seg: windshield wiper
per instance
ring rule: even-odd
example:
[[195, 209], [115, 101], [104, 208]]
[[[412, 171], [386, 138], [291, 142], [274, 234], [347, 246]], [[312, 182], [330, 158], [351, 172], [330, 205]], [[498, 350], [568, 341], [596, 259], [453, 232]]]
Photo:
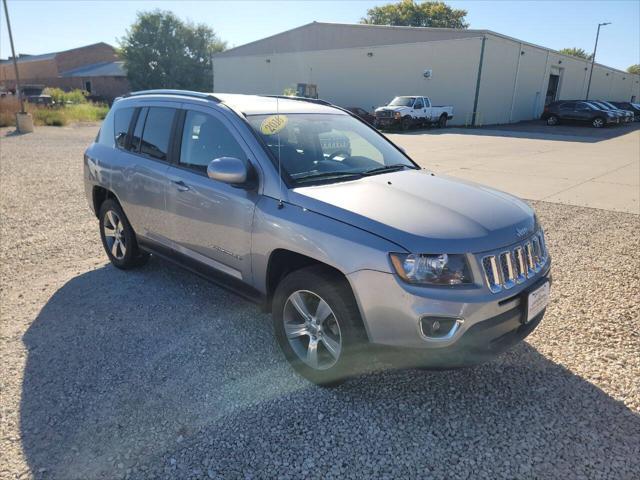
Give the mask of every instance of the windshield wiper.
[[305, 183], [309, 181], [322, 180], [330, 179], [335, 178], [339, 178], [343, 179], [348, 177], [357, 178], [361, 178], [363, 174], [359, 172], [333, 171], [335, 172], [325, 172], [307, 176], [295, 180], [296, 183]]
[[373, 175], [381, 173], [386, 173], [400, 170], [406, 168], [414, 169], [416, 168], [405, 164], [393, 164], [391, 165], [386, 165], [376, 168], [362, 172], [362, 175]]

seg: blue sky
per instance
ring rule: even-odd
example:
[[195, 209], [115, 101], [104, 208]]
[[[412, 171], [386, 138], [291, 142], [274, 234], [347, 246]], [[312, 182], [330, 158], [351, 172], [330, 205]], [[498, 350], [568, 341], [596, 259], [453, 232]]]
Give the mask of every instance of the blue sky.
[[[160, 8], [172, 11], [182, 18], [209, 24], [230, 46], [241, 45], [315, 20], [329, 22], [356, 23], [370, 7], [390, 3], [385, 1], [254, 1], [248, 2], [210, 1], [103, 1], [9, 0], [9, 6], [17, 52], [36, 54], [67, 49], [101, 41], [116, 45], [117, 40], [134, 20], [137, 11]], [[613, 24], [602, 29], [598, 51], [597, 62], [625, 70], [631, 64], [640, 63], [640, 0], [604, 1], [447, 1], [451, 6], [468, 10], [467, 20], [471, 28], [488, 29], [526, 41], [555, 49], [566, 47], [579, 47], [592, 52], [597, 23], [608, 21]], [[10, 51], [3, 10], [0, 31], [0, 57], [6, 58]]]

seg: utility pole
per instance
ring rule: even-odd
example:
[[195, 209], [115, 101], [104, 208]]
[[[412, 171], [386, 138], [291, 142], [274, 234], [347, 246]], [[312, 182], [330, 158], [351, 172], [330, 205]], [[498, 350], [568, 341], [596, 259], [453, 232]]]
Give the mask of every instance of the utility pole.
[[20, 104], [21, 108], [20, 113], [25, 113], [24, 104], [20, 88], [20, 82], [16, 56], [13, 39], [7, 4], [7, 0], [3, 0], [5, 14], [6, 18], [8, 33], [9, 36], [15, 73], [16, 83], [16, 90]]
[[3, 0], [8, 32], [12, 54], [16, 81], [16, 91], [20, 104], [20, 112], [16, 113], [16, 130], [20, 133], [26, 133], [33, 132], [33, 120], [30, 114], [26, 112], [20, 84], [19, 71], [17, 63], [17, 59], [15, 51], [12, 33], [7, 4], [7, 0]]
[[600, 29], [602, 25], [603, 26], [609, 25], [612, 23], [610, 22], [606, 22], [604, 23], [599, 23], [598, 25], [596, 38], [595, 42], [594, 51], [592, 57], [591, 69], [590, 72], [588, 84], [586, 95], [586, 100], [590, 99], [589, 98], [590, 89], [593, 72], [598, 42]]

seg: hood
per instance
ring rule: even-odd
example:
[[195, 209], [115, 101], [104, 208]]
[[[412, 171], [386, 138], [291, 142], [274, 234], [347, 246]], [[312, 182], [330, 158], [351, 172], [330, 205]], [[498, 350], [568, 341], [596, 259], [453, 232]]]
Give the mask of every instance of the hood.
[[400, 112], [409, 109], [409, 107], [403, 106], [385, 106], [375, 109], [375, 112], [384, 111]]
[[495, 249], [515, 243], [522, 238], [517, 235], [516, 230], [532, 233], [535, 227], [534, 212], [526, 203], [508, 194], [483, 186], [445, 176], [436, 176], [425, 170], [406, 170], [398, 172], [377, 175], [346, 182], [317, 186], [294, 188], [289, 199], [292, 203], [367, 231], [393, 242], [413, 253], [476, 253]]

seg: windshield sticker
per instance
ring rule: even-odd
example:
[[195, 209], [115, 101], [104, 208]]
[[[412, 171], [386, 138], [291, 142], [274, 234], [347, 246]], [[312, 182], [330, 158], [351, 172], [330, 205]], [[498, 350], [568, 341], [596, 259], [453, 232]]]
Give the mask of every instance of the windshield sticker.
[[273, 135], [279, 132], [285, 128], [287, 124], [288, 118], [283, 115], [272, 115], [262, 121], [260, 128], [261, 133], [265, 135]]

